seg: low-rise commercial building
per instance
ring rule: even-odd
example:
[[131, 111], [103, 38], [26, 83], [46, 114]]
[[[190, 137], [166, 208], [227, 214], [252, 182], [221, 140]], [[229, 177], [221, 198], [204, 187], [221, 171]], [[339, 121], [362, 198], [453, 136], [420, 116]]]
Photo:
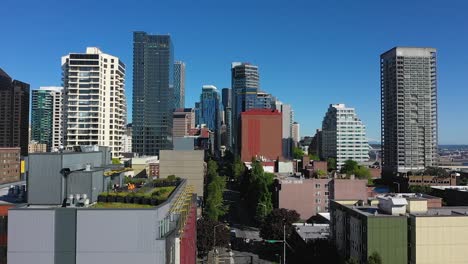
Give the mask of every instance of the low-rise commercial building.
[[329, 208], [329, 201], [332, 199], [346, 199], [367, 200], [367, 180], [351, 179], [316, 178], [304, 179], [293, 177], [281, 177], [276, 180], [275, 204], [277, 208], [285, 208], [291, 210], [295, 210], [300, 214], [300, 218], [306, 220], [315, 215], [321, 212], [328, 212]]
[[203, 197], [204, 193], [204, 182], [206, 167], [204, 160], [204, 151], [200, 150], [183, 151], [175, 150], [160, 150], [160, 165], [159, 169], [161, 178], [165, 178], [170, 175], [174, 175], [181, 178], [187, 179], [188, 183], [189, 184], [194, 186], [194, 193], [196, 193], [198, 197]]
[[415, 264], [438, 263], [463, 263], [468, 257], [466, 236], [468, 235], [468, 207], [442, 207], [434, 201], [430, 202], [431, 197], [418, 194], [388, 194], [377, 197], [378, 204], [366, 204], [356, 201], [331, 201], [330, 205], [331, 219], [331, 228], [332, 240], [342, 258], [347, 259], [354, 258], [360, 263], [366, 263], [369, 256], [376, 251], [381, 257], [383, 263], [406, 263]]
[[134, 170], [134, 177], [140, 178], [144, 178], [148, 177], [150, 178], [155, 177], [159, 177], [159, 161], [158, 156], [143, 156], [141, 157], [135, 157], [131, 158], [130, 163], [131, 168]]
[[42, 153], [47, 152], [47, 144], [43, 144], [35, 142], [30, 142], [28, 146], [28, 153]]
[[21, 164], [20, 157], [20, 153], [21, 149], [18, 147], [11, 148], [0, 148], [0, 184], [4, 184], [7, 183], [20, 181], [20, 175], [21, 171], [20, 164]]

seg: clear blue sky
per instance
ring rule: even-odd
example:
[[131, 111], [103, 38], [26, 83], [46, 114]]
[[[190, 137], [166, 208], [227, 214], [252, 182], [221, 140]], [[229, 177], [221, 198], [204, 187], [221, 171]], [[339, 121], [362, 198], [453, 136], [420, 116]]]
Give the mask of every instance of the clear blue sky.
[[230, 86], [230, 62], [235, 61], [248, 61], [260, 66], [261, 88], [293, 106], [297, 120], [301, 125], [301, 136], [310, 135], [318, 128], [330, 103], [343, 103], [356, 108], [358, 114], [368, 127], [368, 138], [380, 140], [380, 99], [379, 54], [395, 46], [430, 46], [438, 49], [439, 142], [443, 144], [468, 143], [468, 1], [381, 1], [371, 0], [311, 1], [262, 1], [258, 0], [214, 1], [199, 0], [195, 1], [111, 1], [83, 0], [77, 1], [53, 0], [1, 0], [0, 66], [14, 78], [30, 83], [32, 88], [61, 84], [60, 57], [71, 52], [83, 52], [87, 46], [99, 46], [104, 52], [120, 57], [127, 66], [126, 90], [128, 103], [131, 110], [132, 78], [132, 31], [144, 31], [171, 35], [175, 46], [175, 58], [187, 62], [186, 103], [189, 108], [198, 98], [202, 84], [213, 84], [220, 88]]

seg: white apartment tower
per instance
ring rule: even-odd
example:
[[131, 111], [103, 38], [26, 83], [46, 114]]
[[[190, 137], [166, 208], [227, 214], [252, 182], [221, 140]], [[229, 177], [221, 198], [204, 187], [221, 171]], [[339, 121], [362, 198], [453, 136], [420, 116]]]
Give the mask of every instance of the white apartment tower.
[[72, 53], [62, 57], [63, 82], [65, 94], [64, 99], [64, 108], [65, 132], [66, 146], [71, 147], [79, 145], [95, 145], [111, 147], [112, 157], [120, 157], [123, 150], [123, 142], [122, 138], [125, 132], [126, 110], [125, 85], [124, 87], [125, 75], [125, 66], [121, 60], [117, 57], [104, 53], [99, 49], [95, 47], [88, 47], [85, 53]]
[[405, 47], [395, 47], [381, 55], [381, 113], [382, 135], [382, 169], [385, 175], [394, 176], [412, 171], [422, 170], [427, 167], [436, 165], [438, 142], [437, 97], [437, 51], [433, 48]]
[[336, 158], [338, 169], [342, 166], [346, 160], [353, 160], [357, 162], [364, 162], [369, 160], [369, 148], [368, 141], [366, 137], [366, 129], [364, 124], [357, 116], [354, 108], [345, 107], [345, 104], [331, 104], [324, 118], [322, 125], [322, 148], [324, 158]]

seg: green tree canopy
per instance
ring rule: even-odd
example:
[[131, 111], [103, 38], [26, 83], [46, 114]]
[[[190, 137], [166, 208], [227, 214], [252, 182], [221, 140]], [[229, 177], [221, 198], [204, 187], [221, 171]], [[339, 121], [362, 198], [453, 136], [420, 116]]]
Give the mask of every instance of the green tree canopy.
[[294, 147], [293, 150], [293, 158], [296, 159], [301, 159], [304, 155], [304, 153], [302, 149], [298, 147]]
[[382, 260], [380, 255], [375, 250], [368, 258], [368, 264], [382, 264]]
[[265, 220], [261, 226], [260, 232], [260, 236], [264, 239], [275, 240], [283, 240], [283, 224], [287, 225], [286, 226], [286, 234], [288, 238], [292, 233], [294, 228], [291, 224], [299, 221], [300, 217], [298, 213], [294, 210], [289, 210], [283, 208], [279, 209], [273, 209], [269, 215], [267, 216]]
[[118, 158], [112, 158], [112, 164], [121, 164], [120, 159]]
[[346, 160], [341, 168], [341, 173], [348, 174], [348, 175], [352, 174], [357, 170], [359, 165], [358, 164], [356, 161], [352, 160]]
[[367, 167], [363, 166], [358, 166], [353, 172], [354, 175], [359, 179], [369, 179], [371, 176], [370, 170]]
[[308, 155], [310, 160], [319, 161], [320, 159], [318, 155], [314, 154], [310, 154]]
[[336, 160], [335, 158], [328, 158], [327, 160], [327, 164], [328, 170], [336, 170], [337, 167]]

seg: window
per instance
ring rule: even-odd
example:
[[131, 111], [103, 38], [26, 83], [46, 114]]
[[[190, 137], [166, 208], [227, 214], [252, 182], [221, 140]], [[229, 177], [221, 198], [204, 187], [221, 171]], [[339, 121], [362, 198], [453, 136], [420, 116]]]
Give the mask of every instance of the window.
[[315, 188], [320, 188], [320, 184], [315, 184]]

